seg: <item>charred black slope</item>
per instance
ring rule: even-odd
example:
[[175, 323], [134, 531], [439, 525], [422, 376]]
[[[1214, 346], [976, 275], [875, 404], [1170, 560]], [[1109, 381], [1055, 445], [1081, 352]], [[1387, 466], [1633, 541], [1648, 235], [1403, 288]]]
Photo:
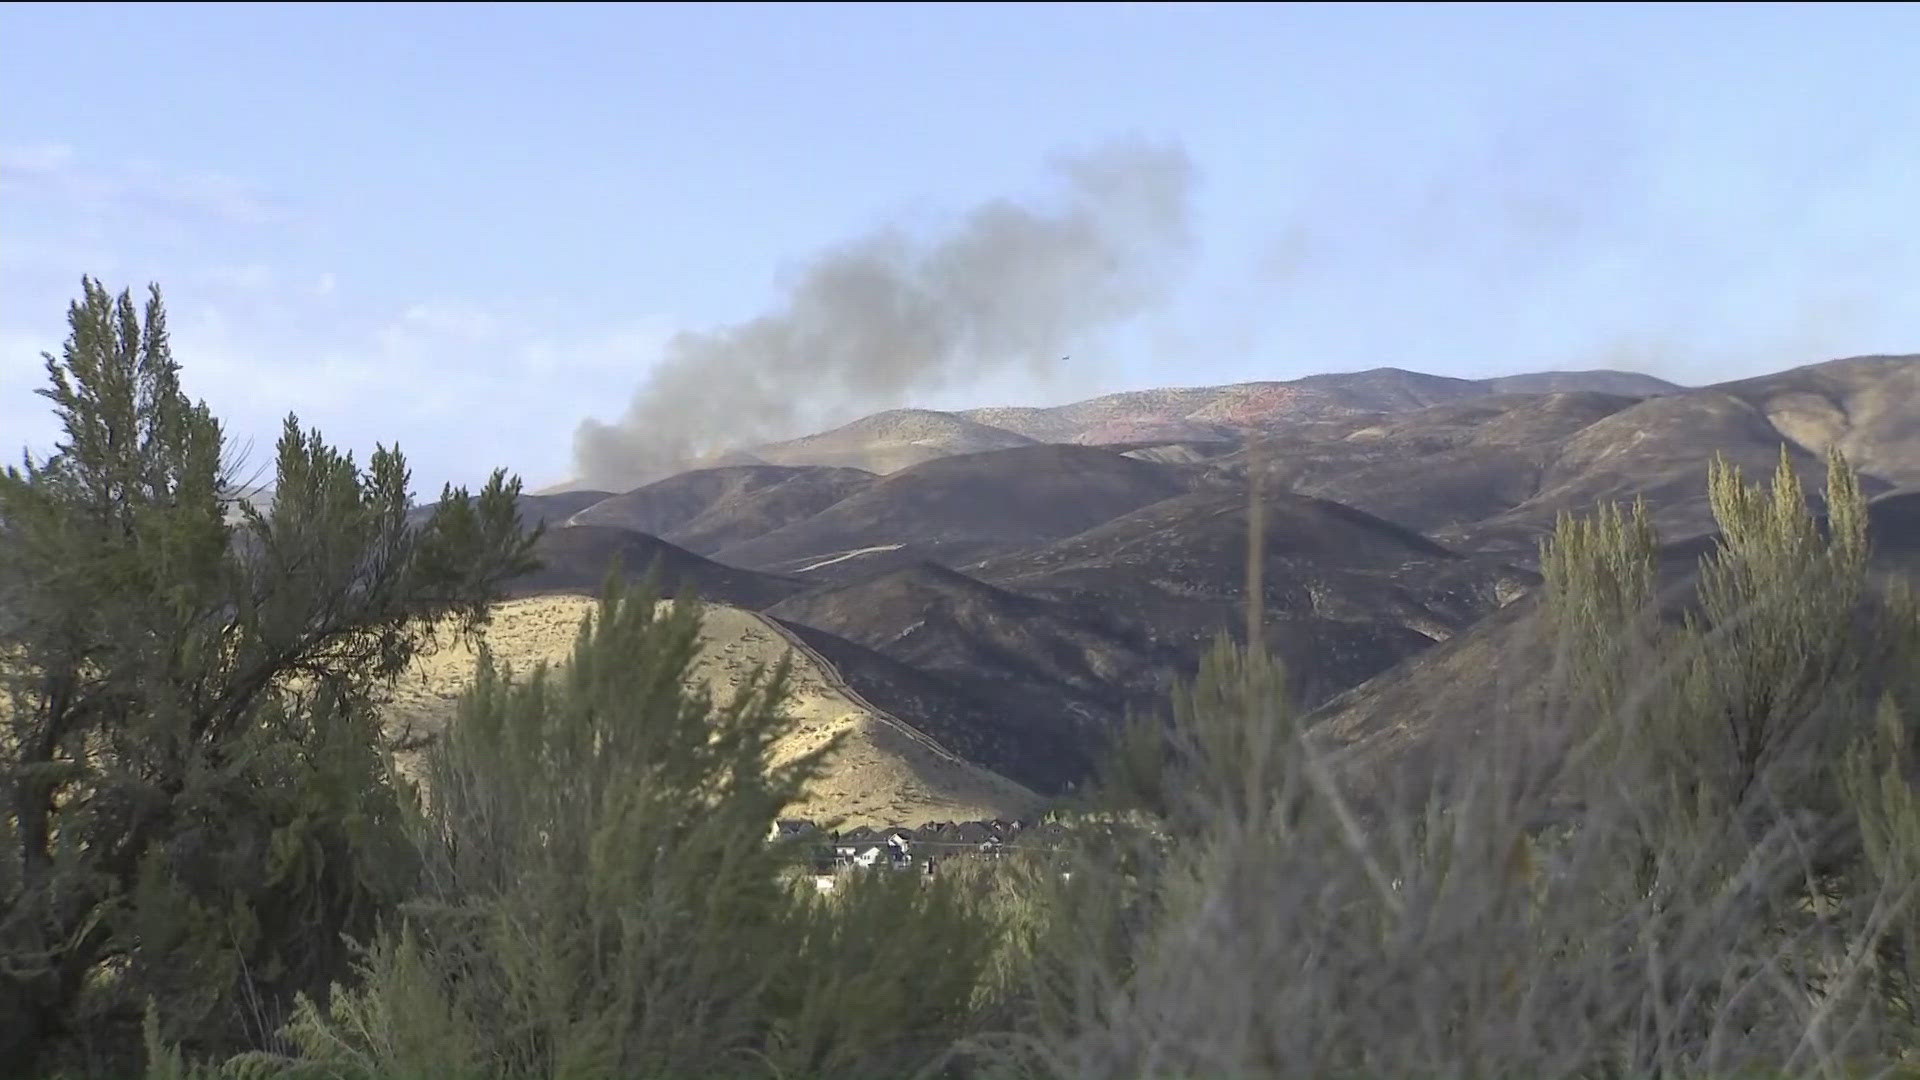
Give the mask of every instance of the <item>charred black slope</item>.
[[[1326, 702], [1311, 718], [1318, 732], [1365, 764], [1425, 760], [1434, 747], [1460, 744], [1487, 730], [1487, 720], [1506, 708], [1526, 717], [1539, 715], [1548, 693], [1542, 675], [1549, 670], [1549, 640], [1537, 595], [1528, 595], [1455, 637]], [[1874, 499], [1867, 508], [1872, 570], [1882, 583], [1897, 577], [1920, 578], [1920, 491], [1902, 491]], [[1697, 584], [1700, 559], [1718, 549], [1718, 533], [1707, 533], [1663, 545], [1657, 566], [1663, 604], [1674, 614], [1688, 606]], [[1816, 488], [1815, 475], [1801, 471], [1803, 485]]]
[[600, 501], [574, 516], [573, 525], [609, 525], [650, 533], [701, 554], [710, 554], [813, 516], [879, 479], [864, 470], [818, 466], [738, 465], [682, 473]]
[[1426, 756], [1420, 751], [1456, 746], [1486, 731], [1504, 709], [1522, 717], [1541, 714], [1547, 688], [1541, 676], [1551, 667], [1551, 643], [1545, 632], [1537, 595], [1529, 595], [1494, 612], [1467, 631], [1403, 661], [1323, 703], [1308, 719], [1311, 729], [1344, 758], [1367, 770], [1406, 768]]
[[1886, 571], [1907, 573], [1920, 582], [1920, 487], [1892, 492], [1870, 501], [1868, 509], [1869, 533], [1872, 540], [1874, 558]]
[[935, 564], [921, 563], [839, 587], [805, 594], [768, 609], [769, 615], [836, 634], [962, 686], [1030, 734], [1064, 744], [1096, 746], [1103, 742], [1130, 702], [1149, 703], [1165, 686], [1164, 672], [1181, 668], [1189, 659], [1175, 648], [1150, 642], [1144, 629], [1111, 620], [1102, 609], [1016, 594]]
[[1850, 358], [1648, 399], [1603, 418], [1565, 440], [1541, 471], [1538, 489], [1525, 503], [1479, 522], [1438, 531], [1438, 537], [1459, 547], [1513, 550], [1522, 558], [1562, 511], [1582, 512], [1597, 502], [1645, 497], [1662, 534], [1678, 539], [1712, 530], [1705, 494], [1707, 465], [1715, 454], [1724, 455], [1755, 479], [1770, 473], [1784, 444], [1802, 475], [1817, 475], [1825, 448], [1837, 444], [1862, 473], [1862, 487], [1871, 495], [1920, 481], [1920, 356]]
[[[1784, 445], [1803, 476], [1819, 471], [1819, 458], [1784, 437], [1758, 408], [1738, 397], [1711, 389], [1647, 399], [1597, 421], [1566, 440], [1541, 471], [1536, 493], [1513, 509], [1474, 524], [1438, 532], [1441, 537], [1464, 548], [1516, 551], [1523, 559], [1552, 528], [1559, 513], [1586, 511], [1597, 503], [1644, 498], [1659, 532], [1676, 540], [1711, 530], [1713, 525], [1706, 497], [1708, 469], [1718, 453], [1755, 478], [1770, 474]], [[1884, 489], [1886, 484], [1864, 479], [1869, 491]]]
[[[557, 525], [575, 513], [608, 498], [611, 493], [597, 490], [584, 489], [548, 494], [523, 494], [515, 501], [523, 527], [530, 529], [540, 524]], [[437, 502], [414, 507], [406, 514], [409, 524], [418, 526], [430, 519], [438, 504]]]
[[1420, 454], [1478, 447], [1516, 447], [1563, 441], [1600, 420], [1645, 399], [1583, 390], [1535, 394], [1505, 393], [1459, 402], [1447, 403], [1382, 419], [1347, 433], [1343, 441], [1358, 445], [1374, 443], [1405, 453]]
[[[1328, 500], [1275, 494], [1266, 498], [1263, 591], [1268, 639], [1291, 666], [1295, 692], [1303, 702], [1316, 703], [1455, 633], [1532, 585], [1533, 575], [1489, 559], [1461, 557], [1409, 530]], [[1168, 499], [1068, 539], [1031, 551], [984, 561], [967, 572], [1006, 589], [1097, 613], [1111, 636], [1132, 643], [1142, 656], [1174, 656], [1157, 668], [1154, 690], [1163, 694], [1174, 677], [1190, 675], [1215, 635], [1244, 627], [1247, 503], [1244, 491], [1203, 491]]]
[[[1338, 429], [1283, 433], [1262, 444], [1277, 485], [1302, 494], [1324, 497], [1423, 532], [1480, 521], [1510, 511], [1534, 495], [1545, 470], [1565, 440], [1602, 419], [1637, 403], [1640, 399], [1585, 392], [1532, 395], [1500, 394], [1442, 404], [1402, 414], [1358, 419]], [[1243, 451], [1221, 461], [1236, 472], [1244, 471], [1247, 455]]]
[[720, 551], [732, 545], [753, 540], [791, 524], [806, 520], [878, 481], [878, 476], [861, 470], [823, 467], [796, 469], [796, 475], [764, 489], [717, 501], [712, 507], [670, 534], [674, 542], [704, 553]]
[[701, 599], [753, 610], [764, 608], [800, 591], [805, 586], [787, 579], [721, 565], [645, 533], [608, 526], [575, 525], [549, 529], [535, 546], [534, 553], [544, 566], [513, 581], [508, 588], [509, 595], [520, 596], [559, 592], [597, 593], [616, 564], [624, 578], [641, 579], [656, 571], [663, 596], [672, 597], [691, 592]]
[[811, 518], [715, 553], [724, 562], [773, 572], [805, 574], [810, 581], [841, 581], [924, 560], [950, 566], [1068, 536], [1189, 488], [1194, 474], [1190, 468], [1135, 460], [1105, 450], [1069, 445], [1042, 445], [947, 457], [908, 468], [877, 481]]
[[848, 687], [878, 708], [907, 721], [957, 755], [1046, 795], [1060, 794], [1089, 775], [1100, 741], [1071, 735], [1056, 728], [1031, 725], [1027, 713], [1007, 709], [991, 697], [981, 697], [968, 683], [925, 671], [818, 628], [775, 616], [778, 622], [829, 663]]

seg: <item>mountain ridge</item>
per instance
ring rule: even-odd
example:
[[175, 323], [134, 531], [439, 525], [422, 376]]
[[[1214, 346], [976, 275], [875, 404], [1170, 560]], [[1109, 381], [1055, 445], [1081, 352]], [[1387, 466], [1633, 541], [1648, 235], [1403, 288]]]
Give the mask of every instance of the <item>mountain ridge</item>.
[[1387, 368], [1257, 383], [1129, 391], [1054, 407], [889, 411], [783, 445], [806, 458], [770, 464], [753, 449], [621, 494], [524, 497], [572, 560], [575, 592], [613, 549], [655, 554], [707, 597], [715, 594], [785, 625], [870, 700], [971, 763], [1045, 796], [1069, 790], [1088, 775], [1102, 745], [1129, 711], [1158, 709], [1217, 637], [1243, 635], [1250, 470], [1264, 473], [1263, 634], [1286, 665], [1295, 702], [1369, 752], [1402, 753], [1424, 727], [1421, 701], [1465, 715], [1487, 704], [1487, 678], [1527, 694], [1539, 661], [1516, 652], [1531, 632], [1538, 544], [1562, 513], [1588, 513], [1597, 502], [1644, 498], [1667, 544], [1664, 565], [1687, 566], [1712, 539], [1704, 473], [1716, 454], [1758, 479], [1785, 453], [1816, 491], [1826, 446], [1839, 446], [1860, 470], [1887, 566], [1920, 566], [1920, 355], [1845, 358], [1708, 386], [1681, 387], [1629, 371], [1542, 372], [1470, 381]]

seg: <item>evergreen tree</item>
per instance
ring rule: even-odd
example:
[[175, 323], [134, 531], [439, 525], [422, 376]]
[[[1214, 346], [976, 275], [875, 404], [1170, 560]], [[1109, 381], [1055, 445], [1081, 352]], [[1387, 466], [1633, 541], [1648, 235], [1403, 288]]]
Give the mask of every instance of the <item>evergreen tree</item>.
[[228, 1064], [256, 1075], [384, 1080], [394, 1077], [487, 1077], [550, 1080], [573, 1077], [887, 1077], [915, 1075], [966, 1029], [969, 1004], [987, 964], [990, 929], [966, 895], [948, 881], [882, 869], [846, 878], [825, 898], [798, 880], [805, 852], [767, 839], [770, 825], [799, 794], [834, 744], [775, 767], [771, 749], [794, 725], [784, 711], [789, 665], [753, 672], [728, 700], [717, 701], [688, 674], [700, 647], [697, 603], [660, 604], [650, 586], [631, 591], [611, 580], [599, 606], [582, 624], [569, 664], [516, 676], [483, 656], [447, 736], [428, 751], [420, 812], [412, 821], [422, 877], [400, 920], [369, 945], [355, 986], [337, 988], [328, 1007], [306, 1001], [289, 1029], [298, 1055], [249, 1054]]
[[477, 499], [450, 487], [424, 527], [408, 527], [408, 471], [398, 449], [377, 448], [364, 471], [289, 416], [279, 443], [271, 508], [241, 507], [238, 526], [228, 523], [235, 471], [220, 423], [182, 391], [156, 286], [144, 310], [85, 279], [61, 358], [45, 356], [50, 399], [65, 433], [51, 457], [27, 457], [0, 477], [0, 680], [5, 696], [0, 768], [0, 1063], [27, 1070], [44, 1052], [136, 1028], [146, 1001], [154, 1001], [164, 1037], [200, 1051], [260, 1039], [299, 989], [320, 990], [342, 970], [342, 932], [364, 933], [394, 895], [404, 848], [373, 707], [379, 689], [433, 642], [437, 622], [478, 627], [503, 581], [532, 566], [514, 506], [520, 485], [497, 471]]

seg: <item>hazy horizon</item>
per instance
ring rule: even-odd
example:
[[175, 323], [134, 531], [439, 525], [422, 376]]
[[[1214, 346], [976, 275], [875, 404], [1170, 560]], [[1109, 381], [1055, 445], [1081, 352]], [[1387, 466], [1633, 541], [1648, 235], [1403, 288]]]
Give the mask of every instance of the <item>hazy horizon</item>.
[[39, 353], [58, 351], [83, 272], [117, 290], [162, 285], [187, 386], [264, 456], [287, 410], [359, 454], [398, 439], [423, 497], [507, 465], [535, 489], [575, 476], [578, 460], [670, 459], [716, 442], [819, 430], [883, 408], [1058, 404], [1126, 389], [1247, 382], [1386, 366], [1471, 378], [1549, 369], [1621, 368], [1695, 386], [1853, 354], [1920, 352], [1920, 83], [1920, 9], [1893, 6], [685, 7], [488, 6], [87, 7], [16, 4], [0, 12], [0, 88], [20, 106], [0, 116], [0, 427], [41, 452], [53, 438]]

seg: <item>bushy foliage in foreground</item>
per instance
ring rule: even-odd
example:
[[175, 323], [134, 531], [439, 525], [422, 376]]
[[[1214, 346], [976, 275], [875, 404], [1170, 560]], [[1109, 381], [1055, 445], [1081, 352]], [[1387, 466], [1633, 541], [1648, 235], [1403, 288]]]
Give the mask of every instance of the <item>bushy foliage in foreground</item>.
[[1910, 595], [1867, 588], [1864, 499], [1839, 457], [1831, 460], [1823, 533], [1784, 460], [1770, 490], [1716, 464], [1710, 495], [1725, 537], [1699, 570], [1696, 606], [1678, 617], [1660, 608], [1653, 536], [1638, 508], [1563, 522], [1544, 552], [1544, 602], [1556, 643], [1554, 713], [1493, 716], [1408, 799], [1352, 783], [1358, 775], [1276, 706], [1272, 668], [1260, 655], [1226, 651], [1204, 673], [1166, 756], [1157, 760], [1134, 739], [1121, 775], [1152, 780], [1140, 802], [1189, 827], [1187, 844], [1139, 844], [1159, 860], [1148, 887], [1113, 873], [1111, 858], [1084, 861], [1085, 890], [1057, 893], [1055, 918], [1070, 926], [1121, 926], [1119, 944], [1058, 937], [1040, 943], [1050, 1005], [1005, 1061], [1018, 1075], [1090, 1077], [1486, 1077], [1914, 1075], [1920, 812], [1911, 783], [1920, 626]]
[[431, 626], [451, 620], [470, 628], [483, 620], [500, 582], [528, 565], [513, 506], [518, 486], [498, 474], [476, 501], [452, 490], [424, 528], [407, 528], [407, 470], [399, 451], [377, 450], [365, 471], [289, 419], [279, 445], [272, 508], [247, 508], [237, 529], [225, 517], [234, 477], [219, 423], [181, 391], [157, 289], [143, 312], [89, 280], [69, 314], [71, 333], [60, 358], [47, 357], [48, 397], [64, 431], [55, 453], [0, 474], [0, 859], [0, 1071], [87, 1067], [121, 1076], [137, 1066], [114, 1051], [138, 1039], [143, 1007], [151, 999], [160, 1032], [202, 1054], [256, 1041], [276, 1026], [295, 992], [324, 988], [345, 960], [341, 934], [370, 934], [378, 911], [403, 895], [404, 842], [385, 767], [373, 705], [376, 689], [431, 643]]
[[69, 442], [0, 481], [0, 663], [7, 680], [0, 926], [0, 1070], [83, 1073], [161, 1078], [1038, 1077], [1812, 1077], [1920, 1075], [1920, 814], [1913, 731], [1920, 714], [1920, 614], [1909, 592], [1869, 587], [1865, 501], [1844, 460], [1830, 459], [1822, 524], [1785, 461], [1768, 488], [1716, 463], [1708, 492], [1724, 535], [1685, 597], [1663, 593], [1654, 534], [1639, 507], [1562, 520], [1543, 552], [1542, 614], [1553, 646], [1546, 709], [1512, 707], [1436, 735], [1424, 775], [1401, 790], [1302, 726], [1251, 614], [1244, 644], [1222, 643], [1173, 702], [1171, 725], [1130, 728], [1066, 847], [940, 875], [858, 874], [825, 896], [804, 882], [798, 850], [765, 842], [769, 825], [820, 766], [818, 756], [775, 767], [787, 671], [759, 672], [727, 702], [690, 686], [698, 607], [611, 585], [564, 666], [514, 674], [483, 658], [453, 726], [428, 750], [418, 789], [394, 777], [372, 713], [377, 689], [426, 646], [438, 619], [478, 626], [497, 583], [526, 563], [509, 485], [497, 480], [475, 504], [455, 493], [426, 529], [405, 527], [405, 467], [384, 450], [365, 474], [289, 422], [273, 511], [224, 523], [218, 425], [179, 393], [157, 297], [145, 320], [88, 283], [64, 362], [48, 365]]
[[355, 1078], [468, 1077], [902, 1076], [935, 1062], [963, 1030], [990, 939], [982, 915], [949, 883], [887, 873], [856, 876], [829, 898], [793, 884], [797, 850], [765, 843], [768, 827], [817, 769], [819, 754], [775, 767], [768, 754], [789, 723], [782, 714], [787, 670], [755, 675], [728, 701], [716, 703], [687, 679], [698, 648], [698, 608], [611, 585], [565, 666], [516, 679], [486, 658], [446, 737], [428, 751], [423, 796], [410, 826], [421, 873], [413, 895], [364, 952], [354, 985], [336, 987], [326, 1008], [306, 999], [288, 1030], [295, 1054], [249, 1054], [228, 1067], [253, 1074]]

